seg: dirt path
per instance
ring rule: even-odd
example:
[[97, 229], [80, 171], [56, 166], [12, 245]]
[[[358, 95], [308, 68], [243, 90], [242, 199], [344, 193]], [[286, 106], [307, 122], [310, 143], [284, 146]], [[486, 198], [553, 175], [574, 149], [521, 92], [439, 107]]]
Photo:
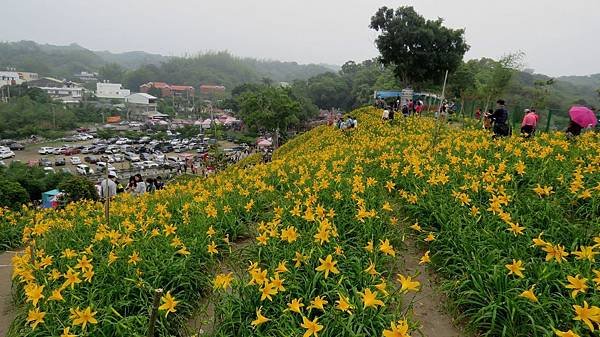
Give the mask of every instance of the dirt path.
[[421, 291], [415, 294], [411, 293], [405, 295], [403, 304], [408, 312], [411, 312], [413, 318], [420, 322], [422, 328], [412, 336], [417, 336], [419, 332], [425, 337], [462, 337], [467, 335], [457, 327], [454, 320], [450, 315], [443, 311], [444, 307], [445, 298], [440, 292], [436, 290], [435, 277], [427, 269], [424, 265], [419, 265], [420, 259], [424, 252], [419, 251], [412, 240], [407, 237], [405, 241], [407, 248], [403, 257], [404, 261], [403, 267], [399, 272], [405, 275], [419, 275], [415, 278], [421, 282]]
[[[213, 332], [216, 325], [214, 307], [214, 300], [209, 293], [208, 295], [202, 298], [194, 315], [188, 320], [186, 330], [184, 333], [185, 336], [202, 336], [211, 335]], [[243, 249], [254, 243], [251, 238], [245, 238], [232, 243], [231, 248], [231, 253], [224, 260], [220, 261], [217, 267], [217, 273], [241, 272], [239, 271], [243, 269]]]
[[6, 336], [10, 325], [14, 318], [15, 314], [12, 302], [12, 294], [11, 289], [12, 283], [11, 279], [12, 273], [12, 258], [15, 253], [13, 252], [5, 252], [0, 255], [0, 337]]

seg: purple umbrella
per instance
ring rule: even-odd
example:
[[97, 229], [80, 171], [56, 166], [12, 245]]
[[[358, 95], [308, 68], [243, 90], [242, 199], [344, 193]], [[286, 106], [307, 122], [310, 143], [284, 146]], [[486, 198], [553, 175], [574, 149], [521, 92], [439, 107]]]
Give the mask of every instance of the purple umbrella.
[[586, 107], [580, 106], [573, 106], [569, 111], [569, 115], [571, 120], [583, 128], [591, 127], [595, 127], [597, 123], [597, 119], [593, 111]]

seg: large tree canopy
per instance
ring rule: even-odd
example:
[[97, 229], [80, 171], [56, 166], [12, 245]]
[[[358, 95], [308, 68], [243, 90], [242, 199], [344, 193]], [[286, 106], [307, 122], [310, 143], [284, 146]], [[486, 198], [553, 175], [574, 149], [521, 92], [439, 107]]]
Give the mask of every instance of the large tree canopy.
[[382, 64], [395, 66], [395, 75], [405, 84], [416, 84], [428, 81], [438, 81], [442, 79], [446, 70], [453, 72], [460, 66], [464, 55], [469, 48], [464, 39], [464, 29], [454, 30], [443, 26], [443, 21], [440, 17], [436, 20], [427, 20], [417, 13], [413, 7], [401, 7], [395, 10], [382, 6], [371, 19], [370, 27], [380, 33], [375, 42], [381, 54]]
[[246, 91], [239, 96], [240, 116], [248, 126], [254, 129], [262, 129], [272, 131], [279, 128], [285, 131], [289, 127], [295, 126], [309, 118], [314, 111], [303, 109], [302, 102], [293, 93], [289, 88], [280, 88], [268, 86], [264, 86], [256, 91]]

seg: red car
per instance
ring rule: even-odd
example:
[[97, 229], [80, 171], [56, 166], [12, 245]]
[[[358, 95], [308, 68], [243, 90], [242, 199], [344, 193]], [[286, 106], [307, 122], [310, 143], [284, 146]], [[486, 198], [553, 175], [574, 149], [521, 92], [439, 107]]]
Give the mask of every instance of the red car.
[[78, 154], [82, 153], [81, 152], [81, 150], [77, 148], [69, 148], [64, 151], [64, 154], [67, 156]]

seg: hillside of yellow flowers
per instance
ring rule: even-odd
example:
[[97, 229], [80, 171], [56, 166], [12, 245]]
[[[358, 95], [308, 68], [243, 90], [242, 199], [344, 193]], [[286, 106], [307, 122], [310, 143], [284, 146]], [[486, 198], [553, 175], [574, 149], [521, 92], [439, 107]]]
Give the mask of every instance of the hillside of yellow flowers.
[[[570, 142], [560, 133], [542, 134], [527, 140], [515, 137], [493, 141], [487, 132], [476, 128], [437, 127], [435, 119], [415, 117], [383, 123], [377, 110], [366, 108], [354, 112], [360, 123], [357, 129], [343, 131], [322, 125], [290, 141], [276, 152], [271, 163], [233, 167], [210, 178], [187, 181], [142, 197], [120, 196], [112, 203], [110, 224], [105, 223], [102, 205], [88, 202], [77, 203], [55, 212], [11, 214], [2, 222], [24, 226], [21, 238], [25, 251], [14, 258], [14, 282], [20, 309], [9, 336], [146, 336], [155, 288], [163, 289], [156, 329], [156, 336], [183, 336], [183, 328], [203, 297], [214, 302], [214, 336], [419, 336], [419, 323], [401, 305], [419, 292], [424, 276], [400, 274], [397, 259], [405, 253], [405, 238], [411, 236], [426, 253], [419, 259], [442, 278], [441, 286], [472, 332], [488, 336], [593, 336], [600, 327], [600, 266], [595, 257], [600, 251], [600, 136], [589, 132]], [[252, 242], [243, 249], [244, 261], [229, 270], [222, 267], [239, 241]]]

